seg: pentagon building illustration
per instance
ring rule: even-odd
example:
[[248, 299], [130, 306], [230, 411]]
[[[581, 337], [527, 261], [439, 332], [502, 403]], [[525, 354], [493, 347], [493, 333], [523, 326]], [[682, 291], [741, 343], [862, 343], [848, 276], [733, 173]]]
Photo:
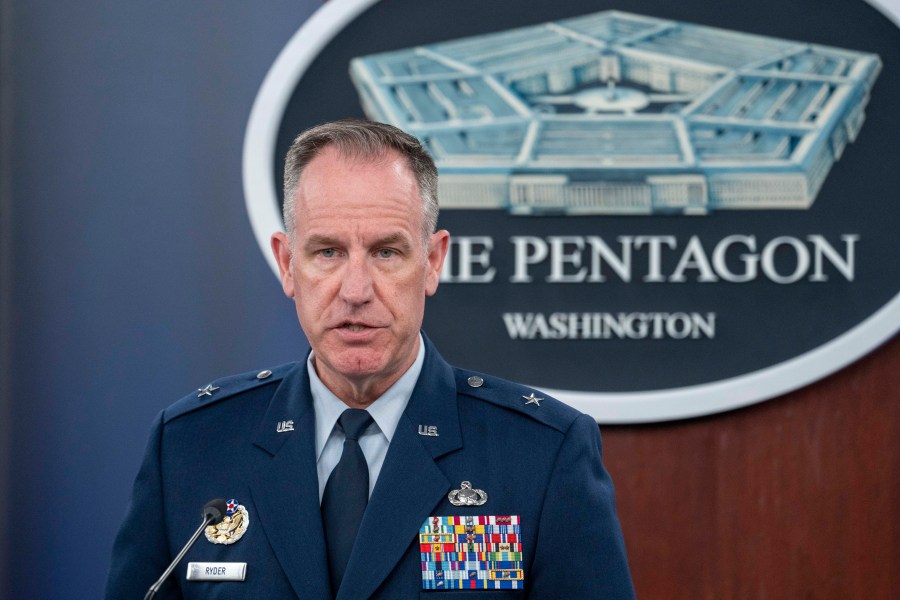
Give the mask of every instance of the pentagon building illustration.
[[422, 140], [435, 159], [441, 173], [440, 202], [444, 209], [504, 209], [514, 214], [701, 214], [724, 209], [809, 209], [831, 167], [862, 128], [869, 93], [882, 67], [878, 55], [606, 10], [595, 14], [495, 33], [355, 58], [349, 68], [368, 117], [398, 126]]

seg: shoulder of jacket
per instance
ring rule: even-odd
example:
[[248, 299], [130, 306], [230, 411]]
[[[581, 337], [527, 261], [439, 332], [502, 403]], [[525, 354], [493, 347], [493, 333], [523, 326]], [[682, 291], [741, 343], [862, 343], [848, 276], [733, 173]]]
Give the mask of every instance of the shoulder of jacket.
[[294, 362], [267, 369], [255, 370], [225, 377], [212, 381], [185, 396], [164, 410], [162, 419], [165, 424], [180, 416], [218, 404], [230, 398], [234, 398], [247, 391], [268, 385], [276, 384], [301, 363]]
[[564, 433], [569, 429], [572, 424], [582, 413], [541, 391], [494, 376], [469, 370], [454, 367], [457, 391], [458, 394], [487, 402], [514, 411]]

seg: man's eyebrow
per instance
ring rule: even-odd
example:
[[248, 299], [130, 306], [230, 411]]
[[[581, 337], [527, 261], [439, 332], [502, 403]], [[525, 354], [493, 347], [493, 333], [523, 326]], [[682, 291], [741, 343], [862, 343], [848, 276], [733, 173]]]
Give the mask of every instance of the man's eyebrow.
[[405, 249], [410, 247], [411, 245], [407, 235], [397, 232], [377, 239], [373, 245], [378, 247], [388, 245], [393, 245], [400, 246]]
[[[411, 247], [411, 243], [408, 236], [401, 232], [397, 232], [375, 239], [370, 245], [371, 247], [394, 246], [398, 246], [404, 249]], [[339, 247], [343, 245], [341, 241], [334, 237], [328, 235], [318, 234], [311, 234], [304, 242], [303, 247], [308, 250], [325, 247]]]
[[308, 237], [303, 244], [304, 249], [309, 249], [325, 247], [340, 246], [340, 242], [335, 238], [325, 235], [314, 234]]

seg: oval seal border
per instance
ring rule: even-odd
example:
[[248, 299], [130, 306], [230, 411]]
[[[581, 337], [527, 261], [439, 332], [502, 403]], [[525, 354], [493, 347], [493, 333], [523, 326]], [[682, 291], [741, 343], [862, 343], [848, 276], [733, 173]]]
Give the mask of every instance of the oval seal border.
[[[882, 307], [854, 327], [821, 346], [775, 365], [735, 377], [698, 385], [645, 392], [580, 392], [542, 387], [538, 381], [529, 383], [593, 417], [600, 423], [619, 424], [667, 421], [709, 415], [746, 406], [776, 397], [819, 380], [852, 363], [892, 337], [900, 327], [900, 292]], [[258, 244], [271, 269], [277, 274], [278, 269], [269, 248], [269, 237], [274, 231], [283, 229], [271, 167], [273, 163], [280, 119], [297, 83], [316, 56], [344, 27], [378, 0], [332, 0], [311, 16], [292, 37], [276, 59], [266, 76], [255, 99], [247, 125], [242, 156], [245, 203], [251, 225]], [[865, 0], [897, 25], [900, 21], [900, 2], [889, 0]]]

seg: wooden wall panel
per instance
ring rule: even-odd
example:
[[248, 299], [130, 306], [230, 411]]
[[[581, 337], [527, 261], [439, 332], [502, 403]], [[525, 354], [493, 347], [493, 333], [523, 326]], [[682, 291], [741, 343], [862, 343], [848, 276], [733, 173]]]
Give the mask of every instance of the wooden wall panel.
[[783, 397], [732, 412], [684, 421], [634, 426], [603, 426], [604, 459], [616, 485], [619, 510], [639, 599], [900, 598], [900, 337], [896, 337], [869, 355], [832, 376]]

